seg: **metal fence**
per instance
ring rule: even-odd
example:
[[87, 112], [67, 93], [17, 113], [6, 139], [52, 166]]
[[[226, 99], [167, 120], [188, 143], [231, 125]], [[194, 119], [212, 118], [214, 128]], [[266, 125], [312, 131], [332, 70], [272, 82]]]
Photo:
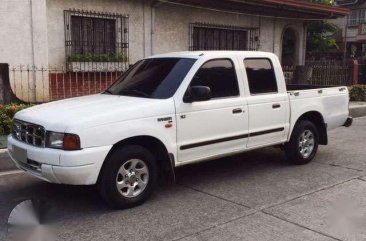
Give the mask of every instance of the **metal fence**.
[[342, 63], [332, 62], [331, 62], [327, 64], [315, 63], [309, 63], [309, 66], [313, 67], [312, 68], [312, 76], [310, 80], [310, 84], [315, 85], [326, 85], [330, 86], [337, 85], [335, 86], [342, 85], [351, 85], [352, 83], [352, 73], [351, 75], [352, 68], [348, 65]]
[[[307, 84], [316, 85], [332, 86], [337, 85], [352, 85], [352, 67], [349, 65], [342, 62], [329, 61], [325, 62], [323, 61], [319, 62], [317, 61], [315, 62], [307, 62], [306, 66], [311, 68], [309, 74], [310, 76]], [[287, 83], [293, 83], [296, 77], [295, 74], [296, 70], [296, 66], [283, 66], [284, 75]]]
[[[108, 63], [99, 63], [85, 62], [71, 72], [67, 66], [36, 66], [26, 65], [10, 66], [9, 71], [10, 84], [13, 92], [20, 100], [30, 103], [40, 103], [68, 98], [99, 93], [103, 91], [115, 81], [127, 68], [125, 65], [115, 65]], [[325, 63], [307, 63], [307, 65], [312, 67], [311, 76], [308, 84], [317, 85], [348, 85], [352, 84], [351, 73], [352, 67], [338, 63]], [[283, 66], [284, 75], [287, 83], [294, 83], [296, 66]]]
[[41, 67], [26, 65], [21, 65], [17, 66], [10, 66], [9, 71], [9, 77], [12, 90], [17, 97], [21, 100], [28, 103], [40, 103], [62, 99], [98, 93], [103, 91], [116, 81], [116, 80], [125, 69], [116, 67], [110, 68], [105, 68], [105, 71], [100, 71], [98, 68], [94, 67], [95, 71], [68, 71], [66, 66], [41, 66]]
[[286, 82], [287, 83], [291, 83], [293, 81], [295, 70], [295, 66], [282, 66], [283, 71]]

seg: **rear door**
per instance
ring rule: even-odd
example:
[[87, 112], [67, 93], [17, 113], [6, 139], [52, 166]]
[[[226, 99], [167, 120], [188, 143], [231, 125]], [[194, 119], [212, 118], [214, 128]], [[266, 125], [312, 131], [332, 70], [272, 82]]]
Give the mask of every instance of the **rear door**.
[[284, 141], [286, 141], [285, 128], [289, 118], [289, 104], [287, 92], [277, 79], [272, 59], [268, 58], [245, 58], [243, 61], [247, 78], [248, 90], [247, 100], [249, 115], [249, 135], [248, 148], [268, 145]]
[[190, 103], [185, 103], [182, 98], [175, 100], [176, 104], [178, 158], [179, 162], [195, 161], [236, 151], [245, 149], [248, 138], [248, 114], [246, 101], [244, 96], [240, 91], [243, 87], [243, 83], [237, 81], [240, 73], [235, 67], [236, 59], [227, 58], [221, 59], [211, 59], [202, 64], [191, 80], [189, 86], [206, 86], [210, 88], [212, 97], [210, 100]]

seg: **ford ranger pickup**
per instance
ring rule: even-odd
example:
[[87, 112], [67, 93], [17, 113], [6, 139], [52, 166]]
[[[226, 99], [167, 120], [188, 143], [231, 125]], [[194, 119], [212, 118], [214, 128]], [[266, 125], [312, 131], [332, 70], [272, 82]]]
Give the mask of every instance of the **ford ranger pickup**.
[[280, 146], [286, 153], [288, 161], [294, 164], [306, 164], [315, 157], [319, 145], [326, 145], [328, 141], [327, 132], [335, 128], [352, 125], [352, 119], [349, 115], [349, 97], [347, 88], [303, 85], [286, 85], [280, 62], [275, 54], [262, 52], [230, 51], [201, 51], [170, 53], [149, 57], [137, 62], [123, 74], [103, 93], [42, 104], [16, 113], [14, 120], [13, 132], [8, 138], [8, 152], [17, 167], [34, 176], [51, 183], [78, 185], [97, 185], [102, 198], [113, 208], [127, 208], [141, 204], [149, 197], [161, 177], [174, 179], [174, 169], [179, 166], [217, 158], [269, 146]]

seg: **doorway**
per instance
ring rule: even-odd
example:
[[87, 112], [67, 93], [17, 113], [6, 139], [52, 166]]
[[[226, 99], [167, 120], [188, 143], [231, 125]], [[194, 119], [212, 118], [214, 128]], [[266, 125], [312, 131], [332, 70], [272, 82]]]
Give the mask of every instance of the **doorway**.
[[297, 65], [297, 37], [295, 31], [291, 28], [286, 28], [283, 33], [282, 40], [282, 52], [281, 61], [283, 66], [292, 66]]

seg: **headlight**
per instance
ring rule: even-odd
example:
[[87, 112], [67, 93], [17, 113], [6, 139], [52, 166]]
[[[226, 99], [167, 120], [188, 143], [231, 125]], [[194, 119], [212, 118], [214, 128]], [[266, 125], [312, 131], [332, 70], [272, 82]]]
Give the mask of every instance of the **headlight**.
[[47, 131], [46, 147], [58, 149], [69, 150], [80, 150], [80, 141], [79, 136], [75, 134], [52, 132], [49, 131], [48, 133]]

